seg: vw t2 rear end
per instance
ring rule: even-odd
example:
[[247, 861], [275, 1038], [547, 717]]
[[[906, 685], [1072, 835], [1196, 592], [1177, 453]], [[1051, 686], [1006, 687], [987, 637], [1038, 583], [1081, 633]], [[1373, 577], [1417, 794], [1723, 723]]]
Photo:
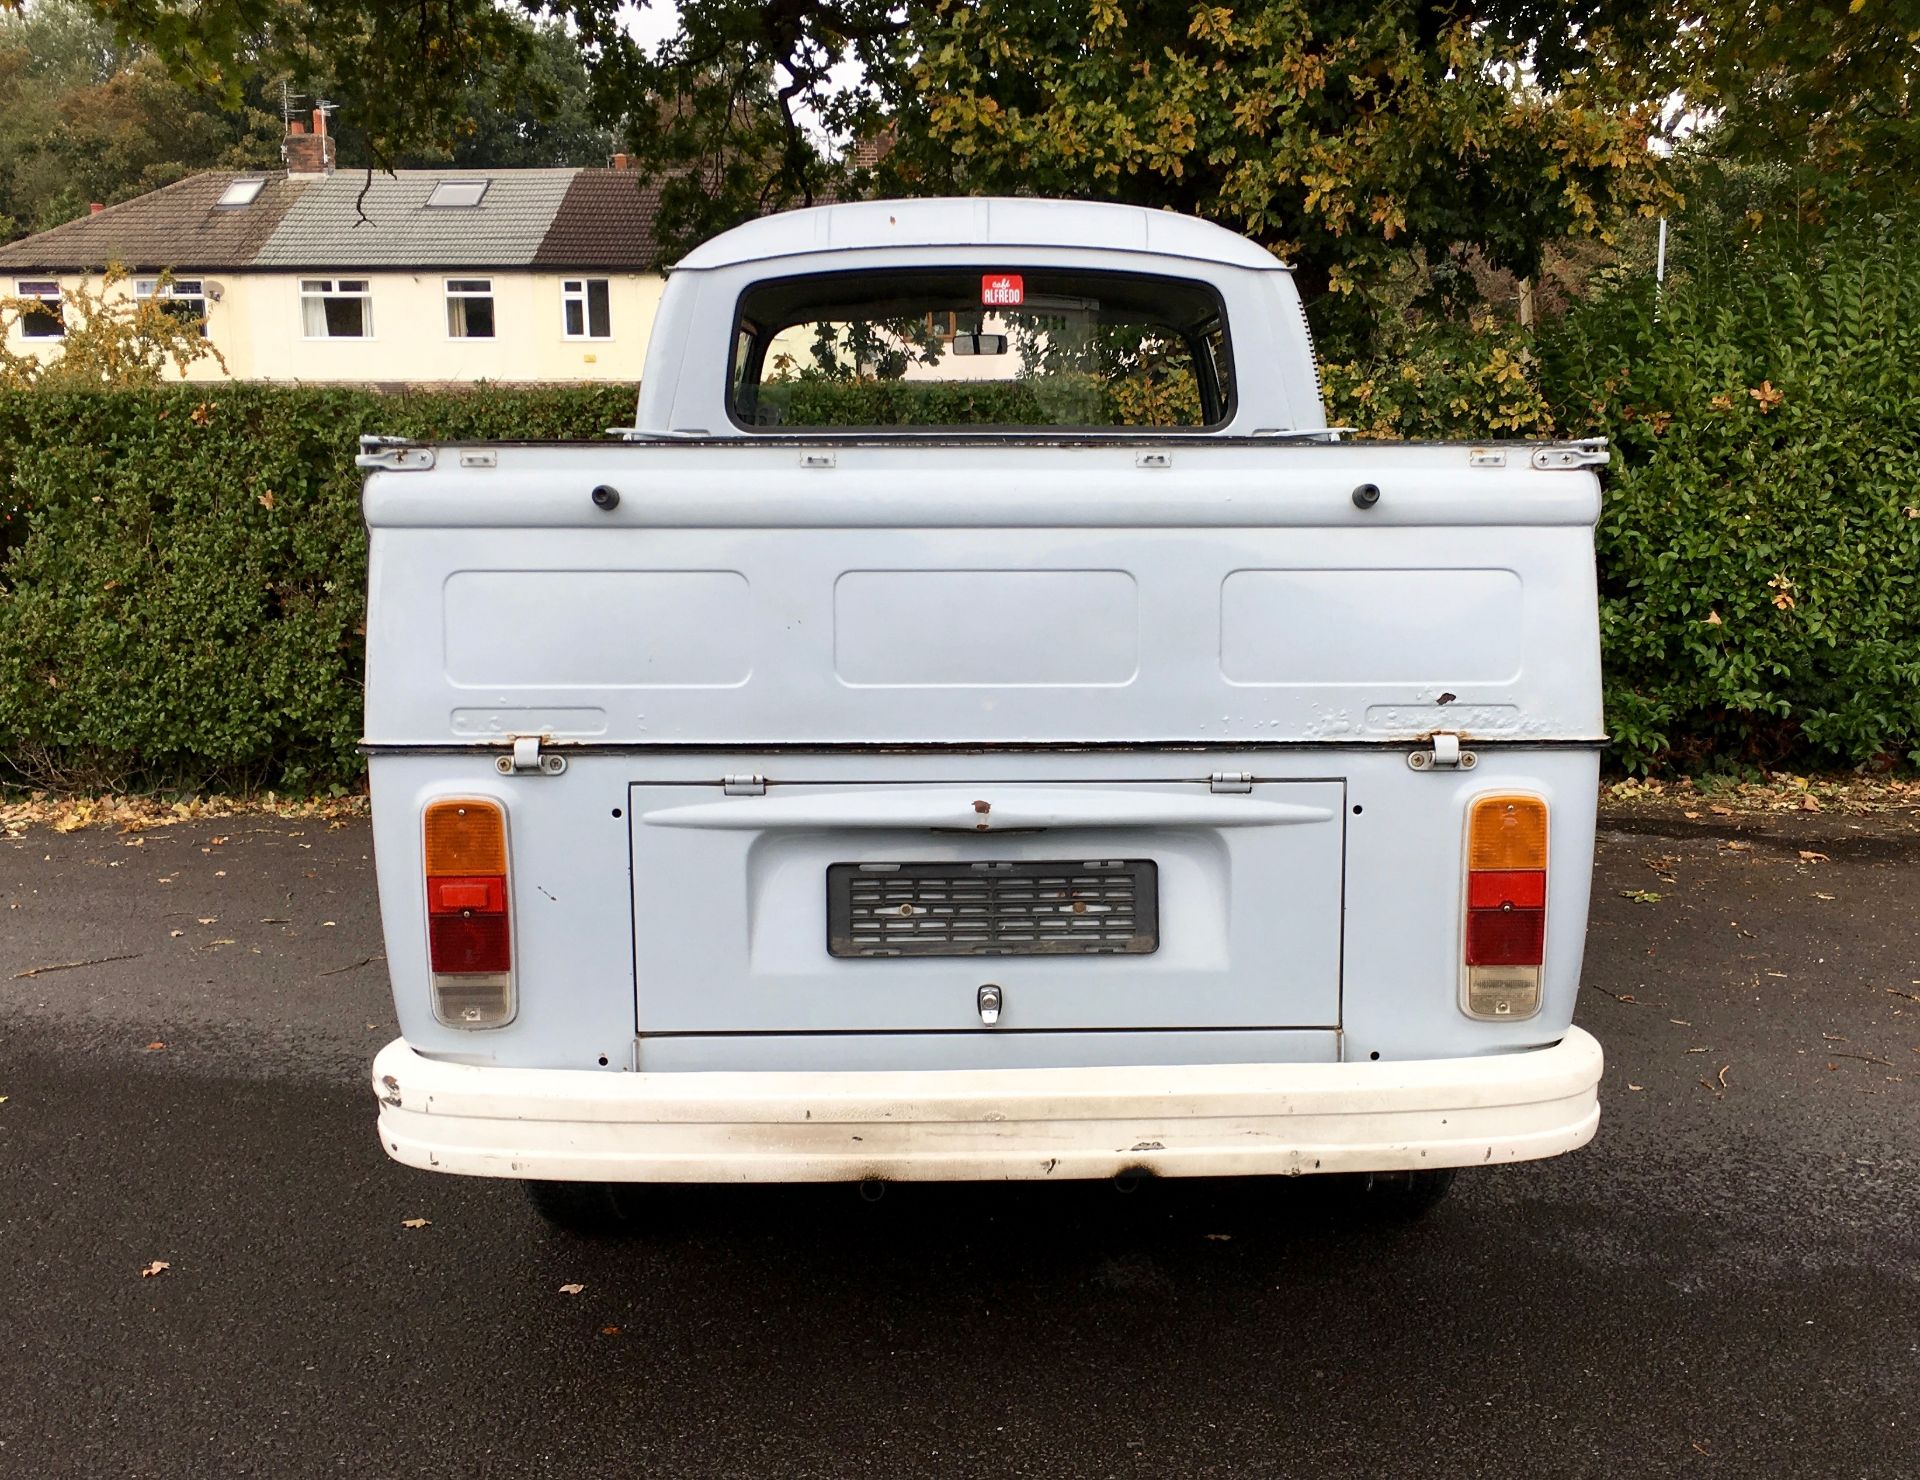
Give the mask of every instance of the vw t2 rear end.
[[[1592, 446], [1343, 444], [1324, 428], [1292, 281], [1266, 254], [1204, 224], [1122, 208], [969, 201], [830, 208], [748, 226], [697, 251], [669, 282], [634, 435], [617, 445], [367, 448], [372, 563], [367, 733], [387, 952], [403, 1035], [374, 1064], [383, 1146], [409, 1165], [537, 1182], [551, 1211], [584, 1184], [1367, 1173], [1437, 1191], [1447, 1169], [1549, 1156], [1583, 1144], [1596, 1127], [1599, 1047], [1572, 1024], [1585, 928], [1601, 725], [1592, 533], [1599, 497]], [[899, 402], [948, 420], [829, 430], [819, 398], [871, 377], [794, 376], [774, 367], [796, 342], [870, 353], [876, 323], [921, 374], [899, 374]], [[1019, 416], [1071, 415], [1061, 426], [949, 424], [982, 401], [980, 360], [1020, 346]], [[1177, 358], [1161, 422], [1104, 424], [1086, 389], [1153, 390], [1151, 354]]]

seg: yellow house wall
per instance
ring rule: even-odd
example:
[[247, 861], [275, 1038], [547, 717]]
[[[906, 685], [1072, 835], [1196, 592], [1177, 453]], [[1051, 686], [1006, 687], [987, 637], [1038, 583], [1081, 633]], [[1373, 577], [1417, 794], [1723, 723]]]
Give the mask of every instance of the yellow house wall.
[[[208, 332], [227, 364], [204, 359], [188, 369], [189, 381], [215, 381], [225, 378], [317, 382], [520, 382], [637, 381], [665, 279], [655, 275], [598, 273], [609, 281], [611, 337], [599, 340], [570, 340], [563, 335], [562, 280], [580, 275], [521, 271], [357, 273], [371, 284], [373, 337], [365, 339], [306, 339], [298, 285], [305, 274], [196, 273], [183, 267], [176, 277], [200, 276], [222, 296], [208, 305]], [[489, 340], [449, 336], [445, 282], [451, 276], [490, 277], [495, 299], [495, 337]], [[58, 355], [61, 341], [26, 340], [15, 331], [9, 346], [45, 357]], [[0, 294], [12, 295], [20, 277], [0, 278]], [[84, 279], [67, 273], [57, 279], [69, 289]], [[114, 291], [131, 297], [130, 281]]]

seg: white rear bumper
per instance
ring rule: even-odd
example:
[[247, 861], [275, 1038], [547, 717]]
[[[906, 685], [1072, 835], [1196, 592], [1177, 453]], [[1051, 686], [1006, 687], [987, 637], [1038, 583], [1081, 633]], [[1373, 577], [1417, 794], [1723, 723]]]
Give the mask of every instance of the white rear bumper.
[[729, 1182], [1103, 1178], [1131, 1169], [1162, 1176], [1286, 1175], [1478, 1165], [1551, 1156], [1583, 1145], [1596, 1131], [1602, 1054], [1596, 1039], [1574, 1027], [1549, 1048], [1469, 1059], [1347, 1064], [1272, 1064], [909, 1072], [628, 1073], [470, 1066], [422, 1057], [399, 1039], [380, 1051], [372, 1070], [382, 1145], [407, 1165], [470, 1175], [587, 1181]]

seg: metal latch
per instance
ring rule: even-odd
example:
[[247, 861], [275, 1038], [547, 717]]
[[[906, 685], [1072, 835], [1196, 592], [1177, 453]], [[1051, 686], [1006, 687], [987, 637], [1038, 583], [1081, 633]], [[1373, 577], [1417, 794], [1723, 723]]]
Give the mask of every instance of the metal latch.
[[1408, 766], [1417, 771], [1452, 769], [1471, 770], [1477, 765], [1477, 756], [1473, 752], [1462, 749], [1459, 734], [1451, 732], [1438, 732], [1430, 737], [1431, 748], [1427, 750], [1415, 750], [1408, 755]]
[[1252, 792], [1254, 779], [1252, 773], [1244, 772], [1214, 772], [1210, 778], [1210, 792], [1217, 794], [1243, 794]]
[[552, 753], [542, 753], [542, 738], [538, 736], [520, 736], [513, 739], [511, 753], [496, 758], [496, 770], [503, 775], [530, 773], [558, 775], [565, 771], [568, 763], [564, 756]]
[[375, 435], [362, 435], [358, 442], [360, 450], [355, 460], [356, 466], [364, 470], [406, 471], [431, 469], [435, 463], [434, 448], [415, 445], [407, 438]]
[[998, 1022], [1003, 1005], [1003, 992], [1000, 986], [990, 983], [979, 986], [976, 997], [976, 1006], [981, 1022], [986, 1026], [994, 1026]]
[[723, 791], [726, 796], [760, 796], [766, 794], [766, 781], [763, 775], [756, 774], [747, 775], [728, 775], [723, 777]]
[[1534, 468], [1548, 470], [1607, 466], [1610, 460], [1607, 438], [1593, 437], [1552, 444], [1534, 449], [1530, 461]]

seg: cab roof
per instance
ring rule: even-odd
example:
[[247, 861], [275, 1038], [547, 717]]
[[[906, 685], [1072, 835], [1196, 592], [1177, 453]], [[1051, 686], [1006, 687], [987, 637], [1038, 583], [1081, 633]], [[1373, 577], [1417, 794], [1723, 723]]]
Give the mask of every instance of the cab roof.
[[691, 251], [675, 265], [680, 269], [709, 269], [806, 254], [894, 247], [1066, 247], [1139, 252], [1257, 269], [1280, 270], [1286, 265], [1260, 246], [1229, 230], [1198, 218], [1129, 205], [1022, 198], [935, 198], [834, 204], [762, 217], [720, 234]]

